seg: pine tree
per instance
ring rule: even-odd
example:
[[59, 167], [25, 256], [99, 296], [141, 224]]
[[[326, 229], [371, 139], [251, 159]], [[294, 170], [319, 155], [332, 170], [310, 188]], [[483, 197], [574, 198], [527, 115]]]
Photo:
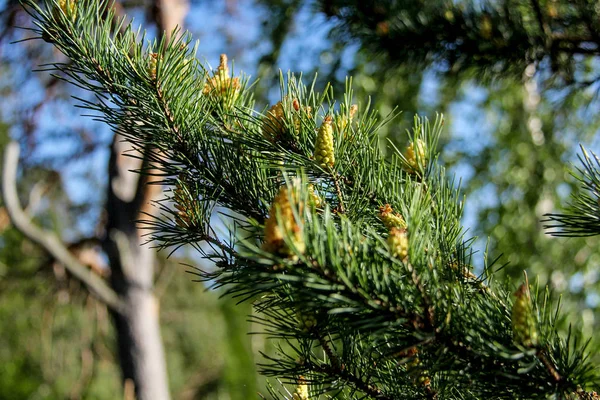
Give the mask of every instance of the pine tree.
[[596, 1], [590, 0], [484, 0], [480, 1], [464, 0], [432, 0], [425, 2], [418, 0], [409, 0], [393, 2], [366, 2], [358, 0], [319, 0], [319, 7], [325, 14], [335, 19], [336, 35], [340, 39], [349, 36], [362, 42], [364, 46], [376, 54], [384, 54], [387, 62], [393, 64], [403, 64], [409, 61], [422, 66], [436, 65], [435, 69], [447, 75], [454, 75], [465, 72], [487, 78], [496, 78], [501, 75], [511, 75], [521, 77], [529, 65], [534, 64], [544, 70], [545, 77], [559, 83], [578, 87], [590, 85], [598, 82], [597, 72], [585, 65], [600, 55], [600, 11]]
[[[354, 106], [350, 82], [339, 105], [330, 87], [321, 92], [291, 74], [281, 81], [281, 102], [261, 112], [255, 111], [247, 76], [237, 76], [223, 56], [219, 67], [212, 71], [197, 62], [189, 34], [143, 45], [146, 39], [96, 0], [78, 0], [75, 11], [64, 12], [59, 2], [25, 3], [38, 25], [35, 32], [70, 58], [72, 63], [54, 65], [70, 82], [96, 94], [96, 101], [81, 104], [141, 150], [150, 146], [156, 150], [143, 173], [154, 173], [172, 193], [155, 205], [163, 212], [158, 218], [139, 221], [147, 227], [150, 241], [165, 249], [190, 244], [216, 267], [210, 270], [194, 269], [197, 278], [242, 301], [251, 301], [258, 314], [254, 317], [277, 343], [279, 351], [262, 365], [262, 372], [292, 386], [292, 391], [272, 388], [274, 398], [311, 399], [323, 395], [339, 398], [399, 399], [404, 398], [594, 398], [600, 375], [584, 342], [576, 335], [560, 338], [555, 325], [560, 315], [544, 289], [526, 283], [513, 295], [515, 285], [497, 283], [492, 273], [493, 262], [488, 262], [481, 277], [471, 271], [471, 241], [461, 227], [462, 197], [453, 179], [448, 177], [436, 154], [444, 119], [415, 118], [408, 148], [402, 150], [390, 145], [385, 155], [378, 143], [378, 131], [396, 115], [379, 121], [367, 103]], [[215, 210], [225, 217], [229, 235], [218, 234], [211, 221]]]

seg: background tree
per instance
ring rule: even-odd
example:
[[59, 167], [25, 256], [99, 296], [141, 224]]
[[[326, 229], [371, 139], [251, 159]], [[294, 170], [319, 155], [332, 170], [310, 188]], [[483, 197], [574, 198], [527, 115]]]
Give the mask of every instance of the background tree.
[[[145, 180], [140, 180], [128, 170], [140, 167], [144, 162], [144, 155], [140, 162], [124, 157], [127, 147], [118, 136], [114, 136], [108, 170], [109, 180], [104, 216], [106, 223], [97, 240], [102, 248], [110, 266], [110, 286], [91, 269], [74, 257], [60, 239], [30, 223], [26, 214], [22, 212], [16, 193], [15, 172], [17, 159], [4, 159], [3, 193], [5, 206], [16, 228], [35, 243], [39, 245], [66, 268], [69, 274], [83, 283], [86, 288], [108, 306], [114, 319], [123, 381], [135, 390], [139, 398], [170, 398], [164, 356], [158, 320], [158, 306], [152, 292], [154, 276], [154, 256], [149, 249], [141, 247], [141, 235], [137, 230], [134, 222], [144, 210], [145, 204], [159, 194], [158, 187], [147, 185]], [[166, 28], [171, 32], [177, 24], [181, 24], [184, 13], [173, 18], [168, 13], [166, 2], [154, 6], [160, 33]], [[171, 10], [175, 15], [180, 10]], [[168, 21], [173, 26], [164, 26]]]

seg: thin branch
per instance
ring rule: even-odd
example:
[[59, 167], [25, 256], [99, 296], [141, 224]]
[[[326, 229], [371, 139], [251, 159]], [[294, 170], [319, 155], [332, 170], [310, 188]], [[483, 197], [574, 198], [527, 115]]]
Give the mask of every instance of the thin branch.
[[551, 376], [556, 382], [561, 382], [563, 379], [553, 362], [549, 360], [549, 359], [546, 355], [543, 349], [539, 349], [536, 354], [536, 357], [540, 360], [547, 370], [548, 372]]
[[355, 375], [346, 370], [340, 369], [328, 364], [321, 365], [311, 365], [311, 367], [314, 371], [329, 375], [337, 376], [341, 379], [345, 381], [364, 393], [374, 398], [382, 400], [392, 400], [392, 397], [387, 396], [377, 387], [364, 381]]
[[372, 384], [369, 384], [353, 374], [348, 372], [332, 349], [329, 343], [320, 331], [317, 331], [319, 342], [329, 360], [329, 366], [322, 365], [320, 370], [328, 375], [332, 374], [341, 378], [354, 385], [358, 389], [371, 396], [380, 399], [388, 399], [389, 397], [383, 394], [381, 390], [376, 386]]
[[326, 338], [325, 338], [320, 331], [318, 334], [319, 342], [329, 360], [331, 365], [336, 369], [341, 371], [345, 368], [340, 362], [337, 356], [333, 351]]
[[93, 295], [114, 311], [119, 313], [123, 312], [124, 304], [120, 298], [106, 282], [78, 261], [67, 249], [57, 236], [34, 225], [21, 207], [16, 188], [16, 180], [19, 152], [19, 146], [17, 142], [12, 142], [7, 145], [5, 150], [2, 177], [2, 195], [9, 217], [16, 228], [26, 237], [44, 249], [66, 268], [74, 277], [84, 284]]
[[[552, 34], [551, 30], [545, 19], [538, 0], [530, 0], [532, 7], [534, 10], [538, 23], [540, 29], [545, 36], [545, 46], [551, 46]], [[551, 47], [546, 47], [549, 48]]]
[[333, 175], [333, 179], [335, 186], [339, 203], [339, 211], [341, 214], [345, 214], [345, 209], [343, 195], [340, 184], [339, 183], [339, 179], [337, 175]]

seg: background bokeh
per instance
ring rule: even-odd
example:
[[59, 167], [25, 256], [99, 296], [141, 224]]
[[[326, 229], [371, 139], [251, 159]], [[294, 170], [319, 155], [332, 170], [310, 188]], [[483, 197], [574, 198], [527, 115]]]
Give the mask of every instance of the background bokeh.
[[[581, 145], [599, 151], [597, 84], [588, 78], [600, 72], [595, 54], [574, 58], [572, 81], [559, 74], [565, 70], [542, 61], [518, 67], [499, 69], [474, 62], [458, 69], [439, 59], [416, 62], [409, 51], [414, 44], [397, 39], [393, 48], [372, 38], [390, 34], [380, 22], [370, 31], [333, 6], [338, 2], [235, 0], [219, 1], [193, 0], [184, 23], [199, 42], [198, 57], [216, 67], [220, 53], [227, 53], [236, 67], [258, 80], [254, 88], [259, 108], [279, 100], [279, 70], [302, 73], [309, 81], [317, 71], [318, 88], [330, 81], [339, 97], [349, 75], [361, 110], [369, 99], [383, 117], [396, 107], [404, 113], [381, 131], [381, 138], [403, 145], [415, 113], [435, 118], [436, 111], [445, 114], [446, 128], [440, 147], [440, 160], [460, 182], [466, 198], [464, 225], [474, 242], [473, 266], [480, 272], [485, 262], [495, 260], [499, 278], [521, 279], [524, 270], [542, 286], [548, 285], [554, 297], [562, 296], [565, 329], [570, 324], [590, 337], [600, 324], [599, 241], [595, 238], [553, 238], [543, 232], [543, 214], [560, 210], [576, 186], [569, 172]], [[57, 233], [67, 245], [85, 244], [99, 275], [107, 273], [107, 261], [99, 249], [112, 131], [84, 116], [72, 96], [87, 98], [91, 95], [64, 84], [48, 72], [31, 72], [44, 63], [64, 60], [50, 45], [39, 40], [13, 43], [32, 35], [16, 27], [28, 27], [32, 23], [16, 1], [0, 0], [0, 147], [13, 138], [21, 143], [22, 155], [19, 187], [22, 201], [37, 224]], [[0, 218], [0, 399], [115, 399], [122, 394], [114, 335], [108, 311], [46, 254], [12, 228], [3, 206]], [[275, 351], [262, 335], [248, 335], [261, 329], [246, 322], [251, 307], [226, 300], [193, 280], [185, 264], [201, 263], [192, 249], [181, 249], [169, 258], [161, 251], [155, 289], [160, 301], [160, 317], [173, 399], [248, 399], [265, 392], [264, 380], [258, 376], [255, 364], [261, 360], [260, 353]], [[155, 34], [147, 3], [136, 0], [120, 2], [135, 24], [143, 23], [151, 36]], [[489, 29], [483, 19], [476, 29]], [[546, 6], [562, 2], [547, 1]]]

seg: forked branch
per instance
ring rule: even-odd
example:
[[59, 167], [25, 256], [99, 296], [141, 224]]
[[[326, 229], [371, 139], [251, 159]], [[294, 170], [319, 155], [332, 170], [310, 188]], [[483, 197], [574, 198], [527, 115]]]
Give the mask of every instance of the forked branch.
[[88, 268], [80, 263], [67, 249], [62, 242], [54, 233], [44, 230], [32, 223], [30, 218], [21, 207], [16, 188], [16, 181], [19, 153], [19, 144], [11, 141], [6, 147], [4, 155], [2, 178], [2, 198], [11, 221], [19, 232], [33, 242], [40, 246], [59, 262], [78, 280], [86, 286], [92, 295], [116, 312], [123, 312], [124, 304], [115, 291], [101, 278]]

